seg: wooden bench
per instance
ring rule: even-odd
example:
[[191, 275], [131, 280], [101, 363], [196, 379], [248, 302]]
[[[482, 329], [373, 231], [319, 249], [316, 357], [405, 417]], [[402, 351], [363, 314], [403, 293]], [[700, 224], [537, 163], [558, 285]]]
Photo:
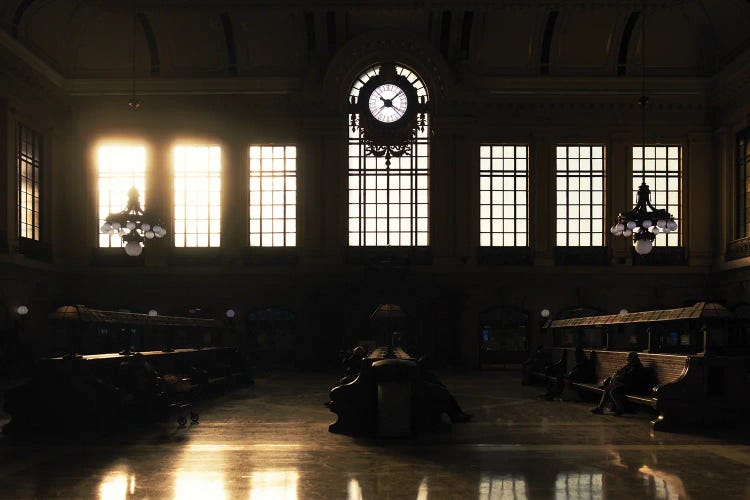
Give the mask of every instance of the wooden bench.
[[[683, 355], [638, 353], [643, 365], [650, 370], [653, 384], [653, 388], [649, 394], [626, 394], [625, 398], [628, 402], [657, 409], [658, 403], [657, 394], [661, 386], [674, 383], [681, 379], [687, 369], [688, 356]], [[616, 370], [627, 364], [627, 358], [628, 352], [618, 351], [590, 351], [586, 354], [591, 358], [594, 364], [597, 383], [573, 383], [572, 387], [601, 395], [604, 391], [602, 385], [605, 379], [613, 375]]]
[[546, 383], [555, 382], [557, 381], [557, 377], [563, 375], [567, 370], [567, 360], [568, 356], [566, 348], [552, 348], [546, 355], [547, 364], [545, 370], [541, 371], [537, 370], [529, 372], [528, 382], [539, 381]]

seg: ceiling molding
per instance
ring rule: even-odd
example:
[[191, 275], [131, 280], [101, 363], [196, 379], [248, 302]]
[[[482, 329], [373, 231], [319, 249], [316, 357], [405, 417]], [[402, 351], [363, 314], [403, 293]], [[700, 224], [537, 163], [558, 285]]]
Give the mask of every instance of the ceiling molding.
[[[461, 86], [460, 91], [474, 91], [479, 90], [500, 95], [636, 95], [641, 95], [641, 79], [637, 77], [615, 77], [611, 76], [595, 77], [526, 77], [486, 76], [468, 80]], [[703, 97], [707, 96], [710, 88], [711, 79], [702, 77], [649, 77], [646, 94], [653, 95], [698, 96]]]
[[[299, 78], [270, 77], [223, 77], [219, 78], [170, 78], [136, 79], [136, 95], [281, 95], [290, 94], [301, 90], [301, 82]], [[65, 92], [71, 96], [108, 96], [131, 95], [133, 82], [131, 79], [70, 79], [65, 81]]]
[[60, 73], [34, 53], [25, 47], [4, 30], [0, 28], [0, 47], [23, 62], [27, 66], [35, 71], [55, 86], [59, 88], [64, 88], [65, 84], [65, 79]]
[[712, 97], [716, 105], [722, 108], [731, 108], [737, 105], [743, 94], [750, 92], [750, 49], [748, 49], [726, 66], [715, 76]]

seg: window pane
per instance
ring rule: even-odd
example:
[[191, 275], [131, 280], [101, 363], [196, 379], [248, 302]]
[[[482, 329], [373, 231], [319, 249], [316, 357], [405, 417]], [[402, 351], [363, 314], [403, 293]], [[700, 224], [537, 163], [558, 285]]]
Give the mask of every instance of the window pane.
[[[749, 236], [748, 226], [750, 222], [750, 217], [748, 217], [748, 207], [750, 207], [750, 127], [737, 134], [736, 175], [736, 201], [735, 212], [737, 221], [736, 230], [736, 237], [741, 238]], [[678, 159], [669, 159], [669, 170], [674, 171], [678, 170]]]
[[[145, 210], [147, 205], [147, 197], [145, 181], [146, 171], [146, 148], [143, 144], [105, 143], [99, 146], [97, 153], [98, 185], [98, 202], [99, 228], [104, 224], [104, 219], [108, 214], [125, 210], [128, 199], [128, 192], [133, 186], [137, 189], [140, 195], [141, 208]], [[100, 234], [99, 241], [99, 247], [114, 247], [123, 246], [119, 235], [115, 234], [110, 236]]]
[[480, 226], [480, 246], [527, 246], [527, 224], [524, 218], [527, 208], [526, 184], [528, 173], [528, 145], [482, 145], [479, 152], [487, 157], [487, 162], [480, 165], [480, 213], [489, 219], [486, 224]]
[[[590, 145], [573, 145], [569, 146], [557, 146], [557, 196], [556, 200], [557, 210], [557, 246], [603, 246], [604, 181], [603, 161], [606, 149], [602, 146]], [[597, 166], [593, 167], [590, 158], [599, 158]]]
[[296, 146], [290, 145], [252, 145], [249, 149], [249, 198], [250, 202], [249, 209], [249, 246], [296, 246], [296, 238], [296, 159], [297, 155]]
[[220, 247], [221, 179], [221, 150], [219, 146], [190, 145], [174, 147], [174, 178], [175, 220], [184, 213], [186, 218], [184, 224], [175, 224], [175, 247]]
[[[681, 151], [681, 146], [646, 146], [645, 151], [646, 164], [644, 169], [641, 163], [633, 162], [633, 204], [637, 199], [637, 190], [644, 180], [651, 190], [651, 199], [656, 208], [666, 210], [675, 217], [675, 221], [678, 225], [678, 229], [667, 234], [663, 233], [658, 234], [654, 242], [654, 246], [680, 246], [680, 232], [679, 207], [681, 183], [680, 175]], [[642, 146], [633, 146], [633, 158], [642, 156]], [[674, 167], [669, 169], [669, 162], [674, 162]]]
[[19, 237], [38, 241], [40, 237], [40, 196], [42, 156], [42, 139], [41, 135], [20, 123], [17, 129], [17, 149], [16, 153], [17, 171], [17, 227]]

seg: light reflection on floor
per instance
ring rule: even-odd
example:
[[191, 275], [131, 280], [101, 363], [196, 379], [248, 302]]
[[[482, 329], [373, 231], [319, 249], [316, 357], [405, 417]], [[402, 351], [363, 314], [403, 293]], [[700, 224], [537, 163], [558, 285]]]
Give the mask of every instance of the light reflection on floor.
[[360, 485], [356, 478], [350, 478], [347, 491], [347, 500], [363, 500], [362, 490]]
[[[298, 490], [299, 474], [296, 470], [271, 470], [255, 470], [250, 477], [249, 488], [249, 500], [296, 500], [300, 498]], [[201, 500], [212, 499], [219, 500], [234, 498], [227, 493], [223, 473], [208, 471], [179, 471], [176, 475], [173, 499], [178, 500]], [[555, 500], [589, 500], [606, 498], [606, 492], [603, 486], [604, 474], [561, 473], [556, 476], [554, 495]], [[480, 479], [478, 489], [478, 500], [528, 500], [526, 480], [522, 477], [484, 474]], [[645, 465], [638, 470], [642, 473], [643, 491], [647, 497], [661, 500], [689, 498], [681, 479], [675, 475], [662, 472]], [[136, 477], [126, 472], [119, 471], [106, 474], [99, 485], [99, 500], [120, 500], [139, 497], [136, 493]], [[378, 497], [374, 495], [366, 497], [357, 479], [350, 478], [347, 489], [347, 500], [361, 500]], [[419, 485], [416, 500], [430, 500], [428, 481], [426, 477]]]
[[[734, 441], [690, 435], [649, 434], [648, 419], [642, 415], [619, 419], [591, 415], [583, 403], [548, 404], [534, 398], [539, 389], [520, 387], [515, 379], [487, 382], [487, 373], [449, 380], [463, 405], [477, 415], [476, 421], [444, 433], [425, 434], [411, 440], [360, 439], [327, 433], [332, 416], [319, 402], [325, 398], [325, 378], [315, 375], [265, 382], [218, 400], [215, 405], [201, 408], [201, 424], [185, 429], [157, 428], [108, 444], [98, 441], [61, 445], [0, 443], [0, 499], [75, 498], [109, 500], [159, 499], [323, 500], [504, 500], [632, 498], [657, 499], [701, 498], [730, 499], [750, 498], [750, 446]], [[485, 389], [489, 385], [503, 388], [500, 396]]]
[[263, 470], [253, 471], [250, 480], [250, 500], [296, 500], [298, 497], [298, 485], [299, 475], [297, 470], [276, 470], [271, 469]]
[[223, 500], [227, 498], [225, 487], [223, 474], [218, 472], [202, 471], [179, 471], [176, 475], [174, 490], [174, 500], [199, 500], [208, 499]]
[[526, 482], [524, 478], [515, 476], [497, 476], [483, 475], [480, 480], [479, 493], [479, 500], [527, 500], [527, 495]]
[[593, 499], [602, 498], [604, 494], [603, 485], [603, 474], [599, 473], [590, 473], [586, 474], [578, 473], [561, 473], [557, 475], [555, 483], [555, 500]]
[[136, 486], [135, 476], [123, 471], [114, 471], [105, 475], [100, 484], [99, 489], [99, 500], [120, 500], [128, 497], [134, 495]]

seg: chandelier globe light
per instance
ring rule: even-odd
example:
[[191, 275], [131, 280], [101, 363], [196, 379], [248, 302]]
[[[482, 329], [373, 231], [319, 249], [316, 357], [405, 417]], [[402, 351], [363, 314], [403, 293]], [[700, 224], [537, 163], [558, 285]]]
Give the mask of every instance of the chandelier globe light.
[[144, 241], [156, 238], [160, 239], [166, 235], [166, 231], [156, 217], [142, 210], [139, 200], [139, 191], [133, 186], [128, 192], [128, 202], [125, 210], [108, 215], [100, 229], [102, 233], [112, 236], [119, 235], [124, 243], [124, 250], [128, 256], [136, 257], [142, 254]]

